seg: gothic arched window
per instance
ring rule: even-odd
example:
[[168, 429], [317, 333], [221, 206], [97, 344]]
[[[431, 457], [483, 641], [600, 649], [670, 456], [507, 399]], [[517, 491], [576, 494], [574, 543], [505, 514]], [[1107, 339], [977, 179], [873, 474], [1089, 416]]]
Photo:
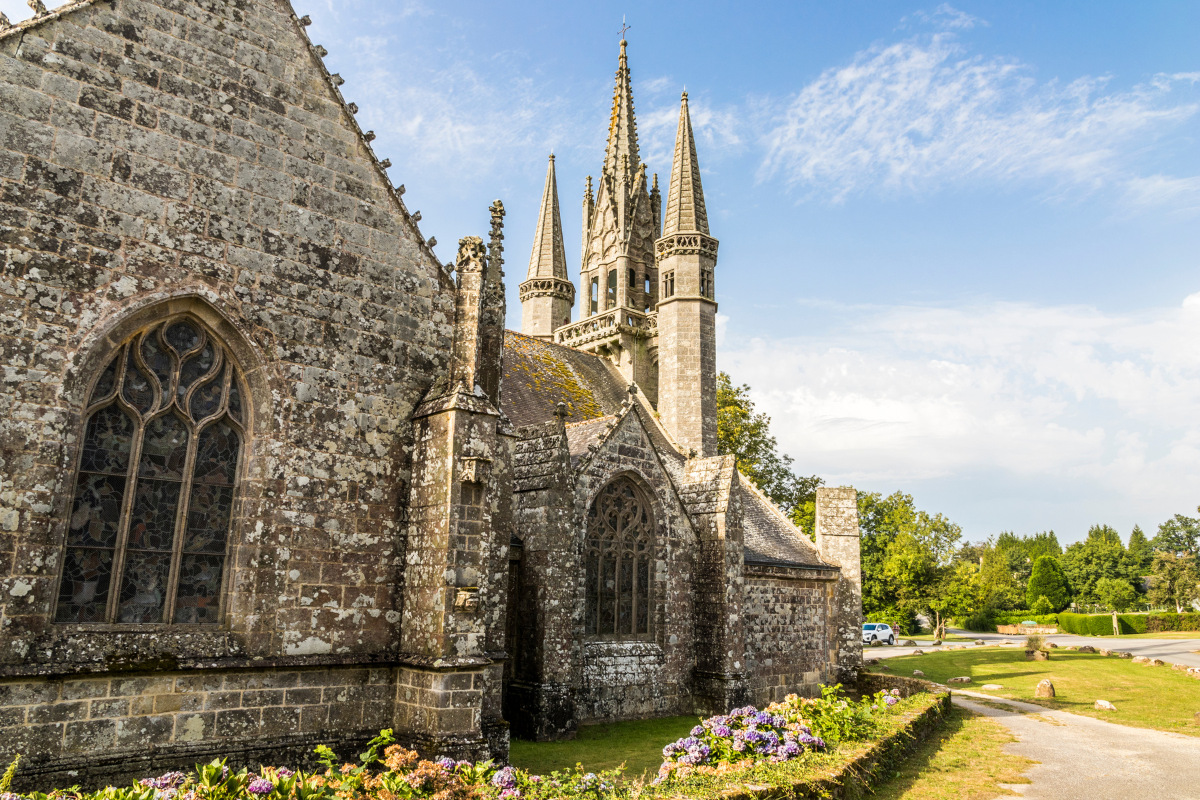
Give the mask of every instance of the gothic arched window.
[[651, 587], [653, 555], [653, 523], [650, 508], [642, 493], [630, 479], [621, 476], [602, 489], [589, 511], [585, 552], [586, 596], [586, 635], [610, 638], [643, 638], [650, 630]]
[[122, 344], [96, 381], [87, 405], [55, 618], [58, 623], [159, 623], [194, 624], [218, 622], [234, 492], [243, 445], [247, 410], [240, 376], [227, 349], [202, 325], [190, 317], [176, 316], [137, 332]]

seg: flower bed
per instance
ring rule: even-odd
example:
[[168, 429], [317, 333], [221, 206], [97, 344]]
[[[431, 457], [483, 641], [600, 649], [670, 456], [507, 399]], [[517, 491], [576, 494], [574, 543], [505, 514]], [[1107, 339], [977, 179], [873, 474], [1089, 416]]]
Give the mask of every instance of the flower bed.
[[341, 764], [327, 747], [316, 748], [322, 767], [310, 773], [270, 767], [232, 772], [220, 759], [186, 772], [173, 772], [124, 787], [108, 787], [96, 792], [81, 791], [77, 787], [20, 795], [8, 793], [16, 761], [0, 781], [0, 800], [419, 800], [553, 800], [557, 798], [632, 800], [643, 797], [702, 797], [746, 787], [791, 785], [795, 796], [805, 796], [798, 787], [813, 786], [826, 797], [842, 772], [871, 773], [860, 761], [877, 761], [881, 743], [889, 753], [913, 736], [900, 737], [917, 721], [937, 716], [947, 694], [923, 693], [934, 685], [920, 682], [920, 693], [902, 699], [912, 688], [880, 687], [876, 694], [857, 700], [838, 695], [836, 688], [826, 689], [820, 700], [792, 697], [761, 710], [748, 707], [701, 721], [689, 736], [665, 747], [658, 777], [650, 785], [622, 780], [621, 769], [592, 774], [581, 768], [541, 776], [508, 766], [441, 759], [423, 761], [416, 753], [394, 743], [391, 731], [382, 731], [355, 763]]

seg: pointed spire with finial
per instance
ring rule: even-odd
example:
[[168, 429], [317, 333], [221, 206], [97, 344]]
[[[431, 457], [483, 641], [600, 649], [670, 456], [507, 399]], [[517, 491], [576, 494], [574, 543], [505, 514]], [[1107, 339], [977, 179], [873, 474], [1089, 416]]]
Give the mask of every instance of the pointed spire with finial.
[[531, 254], [527, 278], [552, 278], [567, 279], [567, 270], [556, 181], [555, 158], [552, 153], [549, 157], [549, 163], [534, 242]]
[[709, 229], [693, 132], [690, 119], [687, 91], [683, 91], [670, 184], [666, 207], [663, 235], [685, 232], [697, 232], [709, 235]]
[[634, 167], [640, 164], [631, 80], [626, 51], [628, 42], [623, 37], [620, 43], [619, 65], [616, 78], [605, 163], [606, 172], [615, 173], [624, 162]]

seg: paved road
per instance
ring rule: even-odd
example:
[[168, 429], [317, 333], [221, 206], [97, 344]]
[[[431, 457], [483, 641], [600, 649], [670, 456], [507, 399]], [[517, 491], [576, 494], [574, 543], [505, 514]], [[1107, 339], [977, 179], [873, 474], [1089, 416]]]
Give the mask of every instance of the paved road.
[[[1190, 666], [1200, 666], [1200, 643], [1200, 639], [1129, 639], [1117, 637], [1088, 637], [1065, 634], [1055, 634], [1044, 638], [1062, 647], [1070, 645], [1091, 645], [1098, 648], [1127, 651], [1140, 655], [1157, 658], [1171, 664], [1178, 663]], [[975, 633], [951, 629], [950, 633], [975, 640], [982, 639], [987, 643], [1011, 646], [1019, 646], [1024, 640], [1024, 636], [1010, 636], [993, 633]], [[893, 647], [865, 648], [864, 655], [869, 658], [888, 657], [908, 655], [918, 648], [897, 646]], [[927, 645], [917, 645], [927, 653], [945, 648], [934, 648]], [[973, 644], [966, 642], [950, 642], [951, 645], [966, 645], [973, 648]]]
[[1014, 701], [1004, 701], [1014, 710], [1010, 712], [971, 702], [971, 697], [986, 697], [976, 693], [954, 691], [953, 702], [995, 719], [1010, 729], [1019, 741], [1006, 746], [1006, 751], [1038, 761], [1026, 774], [1032, 783], [1006, 786], [1029, 800], [1084, 798], [1091, 800], [1126, 800], [1136, 797], [1200, 800], [1200, 782], [1194, 778], [1200, 774], [1200, 738], [1130, 727]]

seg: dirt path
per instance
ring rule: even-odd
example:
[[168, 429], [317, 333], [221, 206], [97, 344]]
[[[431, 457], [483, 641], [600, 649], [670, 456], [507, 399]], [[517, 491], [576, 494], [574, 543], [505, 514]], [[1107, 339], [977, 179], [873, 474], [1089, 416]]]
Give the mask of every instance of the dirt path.
[[[990, 717], [1007, 726], [1020, 741], [1005, 747], [1009, 751], [1040, 762], [1026, 774], [1033, 783], [1006, 787], [1029, 799], [1130, 800], [1143, 797], [1159, 800], [1200, 800], [1200, 738], [1125, 726], [1016, 701], [1003, 701], [974, 693], [954, 691], [954, 703]], [[986, 698], [991, 705], [973, 702], [974, 698]], [[1010, 707], [1012, 711], [999, 710], [995, 705]]]

